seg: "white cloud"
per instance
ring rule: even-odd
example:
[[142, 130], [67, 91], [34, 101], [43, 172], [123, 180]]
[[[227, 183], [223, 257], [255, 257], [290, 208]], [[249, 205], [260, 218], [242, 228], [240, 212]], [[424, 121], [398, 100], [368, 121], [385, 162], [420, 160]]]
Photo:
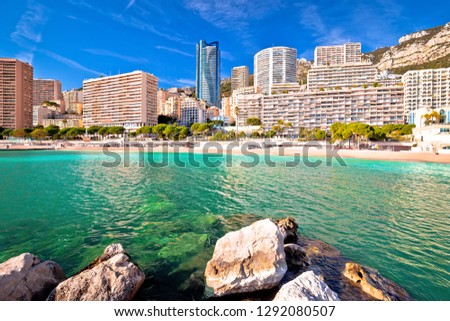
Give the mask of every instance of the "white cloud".
[[221, 58], [222, 58], [229, 61], [234, 61], [235, 59], [235, 58], [230, 52], [221, 50], [220, 52], [221, 54]]
[[319, 13], [318, 6], [304, 3], [300, 5], [300, 23], [304, 28], [312, 31], [315, 38], [315, 42], [321, 45], [331, 45], [344, 43], [348, 41], [343, 34], [343, 30], [337, 27], [329, 27], [324, 21], [322, 17]]
[[159, 36], [175, 42], [192, 45], [193, 43], [174, 35], [174, 34], [157, 30], [154, 26], [147, 23], [139, 19], [132, 17], [125, 17], [120, 14], [111, 14], [110, 17], [115, 21], [127, 26], [131, 27], [145, 31], [150, 32]]
[[178, 49], [164, 46], [155, 46], [156, 49], [163, 50], [175, 53], [189, 57], [194, 57], [195, 55]]
[[81, 22], [86, 24], [90, 24], [89, 23], [87, 20], [81, 19], [81, 18], [70, 15], [68, 16], [67, 17], [67, 18], [73, 20]]
[[135, 4], [136, 0], [130, 0], [125, 10], [128, 10], [129, 9]]
[[103, 56], [107, 56], [115, 58], [126, 61], [132, 63], [142, 64], [146, 64], [149, 62], [148, 59], [144, 58], [139, 58], [123, 55], [109, 50], [97, 49], [82, 49], [86, 52], [90, 53], [94, 55]]
[[16, 59], [21, 60], [19, 61], [27, 62], [31, 64], [33, 63], [34, 55], [34, 53], [32, 52], [21, 52], [16, 55]]
[[212, 25], [220, 29], [229, 30], [233, 31], [240, 40], [244, 47], [252, 51], [257, 50], [253, 42], [254, 37], [250, 26], [253, 20], [261, 20], [276, 12], [284, 6], [282, 0], [261, 0], [257, 1], [237, 0], [184, 0], [183, 3], [186, 8], [196, 13], [203, 19]]
[[23, 14], [17, 24], [14, 32], [10, 35], [12, 40], [18, 44], [22, 44], [24, 40], [33, 42], [34, 43], [40, 43], [42, 40], [42, 33], [38, 29], [44, 25], [45, 25], [48, 19], [45, 13], [45, 8], [41, 5], [30, 2], [27, 7], [27, 11]]
[[177, 79], [176, 82], [181, 85], [194, 86], [196, 85], [196, 81], [195, 80], [187, 79]]
[[46, 50], [40, 50], [41, 53], [71, 68], [93, 74], [94, 74], [98, 76], [99, 75], [103, 73], [88, 68], [75, 61], [57, 54], [53, 52]]
[[223, 29], [237, 29], [248, 26], [249, 20], [255, 19], [256, 20], [262, 19], [268, 15], [278, 10], [283, 6], [281, 0], [261, 0], [257, 1], [235, 0], [184, 0], [184, 7], [197, 13], [205, 20], [217, 27]]

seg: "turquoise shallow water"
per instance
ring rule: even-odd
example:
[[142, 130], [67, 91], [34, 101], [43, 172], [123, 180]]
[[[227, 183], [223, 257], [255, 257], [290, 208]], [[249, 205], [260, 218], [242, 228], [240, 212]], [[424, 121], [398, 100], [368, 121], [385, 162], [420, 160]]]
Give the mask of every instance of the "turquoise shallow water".
[[[421, 300], [450, 300], [450, 166], [441, 164], [388, 162], [347, 159], [347, 166], [309, 168], [302, 165], [292, 168], [284, 167], [284, 158], [277, 158], [277, 167], [272, 167], [262, 164], [252, 168], [235, 166], [243, 157], [234, 157], [234, 167], [176, 167], [173, 156], [169, 156], [169, 167], [138, 167], [139, 155], [132, 154], [130, 167], [102, 167], [102, 160], [112, 161], [110, 157], [97, 153], [38, 151], [21, 152], [0, 152], [0, 263], [25, 251], [60, 263], [68, 275], [75, 273], [99, 255], [106, 246], [119, 241], [150, 278], [140, 298], [154, 299], [183, 298], [183, 282], [193, 273], [202, 270], [210, 257], [216, 240], [226, 232], [251, 222], [258, 218], [294, 216], [297, 220], [302, 234], [325, 241], [338, 248], [346, 256], [353, 260], [378, 269], [382, 274], [400, 284], [415, 298]], [[156, 153], [156, 159], [168, 157]]]

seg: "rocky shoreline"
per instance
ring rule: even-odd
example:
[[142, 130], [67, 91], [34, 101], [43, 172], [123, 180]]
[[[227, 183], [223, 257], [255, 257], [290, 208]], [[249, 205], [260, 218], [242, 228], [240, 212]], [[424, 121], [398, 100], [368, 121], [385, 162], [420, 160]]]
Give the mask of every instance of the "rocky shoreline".
[[[317, 240], [311, 240], [297, 235], [297, 224], [292, 217], [275, 221], [268, 219], [258, 221], [237, 231], [229, 232], [217, 241], [212, 258], [207, 264], [204, 275], [193, 274], [187, 282], [188, 288], [203, 293], [204, 300], [260, 300], [293, 301], [379, 300], [389, 301], [413, 300], [409, 294], [395, 283], [383, 277], [375, 270], [352, 262], [340, 255], [339, 251], [325, 243]], [[144, 282], [146, 277], [144, 273], [119, 244], [112, 244], [105, 249], [102, 255], [72, 277], [67, 278], [58, 263], [43, 260], [29, 253], [12, 258], [0, 265], [0, 301], [26, 301], [37, 300], [60, 301], [123, 301], [132, 300]]]

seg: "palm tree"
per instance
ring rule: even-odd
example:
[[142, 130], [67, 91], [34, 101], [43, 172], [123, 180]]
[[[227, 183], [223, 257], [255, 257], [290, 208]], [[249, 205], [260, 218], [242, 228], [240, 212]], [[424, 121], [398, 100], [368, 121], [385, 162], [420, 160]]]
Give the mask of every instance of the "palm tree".
[[435, 110], [430, 114], [432, 115], [430, 115], [433, 120], [433, 124], [434, 122], [435, 124], [439, 122], [441, 118], [441, 115]]
[[292, 123], [288, 122], [289, 123], [285, 123], [284, 120], [280, 119], [277, 121], [277, 125], [275, 125], [272, 127], [272, 131], [273, 129], [279, 135], [283, 132], [286, 127], [292, 127]]
[[425, 118], [425, 125], [429, 125], [430, 123], [431, 118], [432, 118], [431, 114], [425, 114], [421, 117]]
[[240, 111], [239, 107], [236, 106], [235, 108], [236, 122], [236, 139], [239, 140], [238, 133], [239, 133], [238, 130], [238, 125], [239, 119], [238, 119]]

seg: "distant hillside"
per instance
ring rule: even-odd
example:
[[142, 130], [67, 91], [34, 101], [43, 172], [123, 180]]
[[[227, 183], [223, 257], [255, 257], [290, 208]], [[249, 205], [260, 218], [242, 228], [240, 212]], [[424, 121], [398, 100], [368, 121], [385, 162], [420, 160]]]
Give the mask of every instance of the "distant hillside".
[[307, 83], [307, 76], [308, 72], [311, 68], [313, 64], [313, 61], [308, 61], [305, 59], [298, 59], [297, 62], [297, 72], [296, 76], [297, 78], [297, 82], [301, 85], [306, 85]]
[[387, 47], [380, 48], [370, 53], [365, 54], [365, 57], [369, 59], [375, 64], [380, 71], [389, 70], [395, 73], [402, 74], [409, 70], [413, 70], [433, 68], [445, 68], [450, 67], [450, 22], [445, 25], [417, 32], [401, 37], [397, 46]]

